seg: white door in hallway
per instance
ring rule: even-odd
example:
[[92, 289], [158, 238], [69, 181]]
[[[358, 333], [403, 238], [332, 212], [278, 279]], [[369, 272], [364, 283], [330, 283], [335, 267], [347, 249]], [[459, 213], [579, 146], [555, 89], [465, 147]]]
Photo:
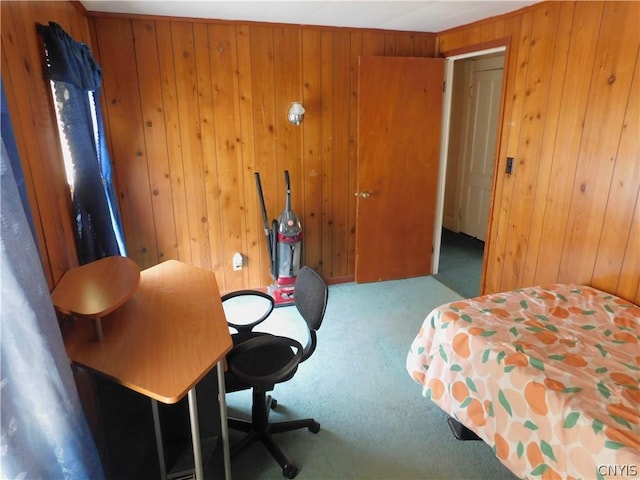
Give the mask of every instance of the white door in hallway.
[[464, 165], [463, 170], [461, 212], [461, 231], [480, 240], [485, 241], [492, 190], [492, 183], [497, 137], [498, 118], [500, 109], [503, 71], [502, 67], [495, 69], [496, 59], [473, 61], [472, 79], [465, 107], [466, 111], [465, 142], [463, 157]]

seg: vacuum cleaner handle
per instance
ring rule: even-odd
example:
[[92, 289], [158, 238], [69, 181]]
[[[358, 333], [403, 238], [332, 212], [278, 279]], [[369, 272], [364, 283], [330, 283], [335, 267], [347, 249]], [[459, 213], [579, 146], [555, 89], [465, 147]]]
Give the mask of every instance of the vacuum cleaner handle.
[[285, 208], [286, 213], [291, 211], [290, 193], [291, 195], [290, 184], [290, 179], [288, 170], [285, 170], [284, 173], [285, 185], [286, 189]]
[[271, 248], [270, 255], [272, 263], [271, 265], [272, 269], [272, 278], [277, 281], [279, 277], [278, 256], [278, 222], [274, 219], [272, 222], [272, 231], [271, 235], [272, 241], [270, 245]]
[[256, 172], [255, 177], [258, 194], [259, 199], [261, 206], [265, 234], [269, 237], [269, 223], [262, 189], [260, 177], [258, 172]]
[[267, 238], [269, 257], [272, 277], [277, 280], [277, 227], [271, 230], [270, 227], [267, 214], [260, 177], [258, 172], [256, 172], [255, 176], [258, 195], [261, 206], [264, 228], [265, 234]]

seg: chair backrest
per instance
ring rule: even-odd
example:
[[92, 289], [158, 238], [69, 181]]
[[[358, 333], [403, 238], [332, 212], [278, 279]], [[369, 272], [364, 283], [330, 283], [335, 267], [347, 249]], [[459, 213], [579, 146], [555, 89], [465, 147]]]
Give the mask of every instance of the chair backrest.
[[305, 347], [302, 361], [306, 360], [313, 352], [316, 346], [316, 332], [320, 327], [325, 314], [326, 308], [328, 301], [328, 289], [327, 285], [320, 275], [307, 265], [300, 269], [296, 278], [294, 294], [295, 305], [299, 312], [306, 322], [309, 328], [311, 339], [310, 344]]

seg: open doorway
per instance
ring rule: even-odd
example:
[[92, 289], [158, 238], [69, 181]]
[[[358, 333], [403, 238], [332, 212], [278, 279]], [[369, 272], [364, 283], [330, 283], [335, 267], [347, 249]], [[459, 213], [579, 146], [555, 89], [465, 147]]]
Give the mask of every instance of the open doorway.
[[439, 193], [441, 220], [436, 226], [440, 242], [435, 249], [439, 259], [434, 264], [434, 274], [437, 279], [464, 297], [478, 296], [480, 289], [484, 244], [486, 237], [492, 193], [492, 187], [501, 101], [504, 64], [504, 48], [488, 51], [472, 53], [448, 59], [447, 82], [451, 87], [445, 102], [444, 125], [446, 133], [443, 137]]

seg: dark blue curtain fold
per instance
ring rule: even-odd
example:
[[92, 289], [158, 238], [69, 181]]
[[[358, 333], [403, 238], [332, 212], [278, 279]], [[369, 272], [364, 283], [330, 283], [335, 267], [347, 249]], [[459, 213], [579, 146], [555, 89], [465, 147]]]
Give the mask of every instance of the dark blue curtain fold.
[[[122, 231], [122, 224], [112, 180], [112, 170], [110, 157], [107, 148], [98, 96], [102, 75], [100, 67], [95, 61], [86, 45], [75, 41], [56, 23], [50, 21], [49, 26], [39, 25], [38, 29], [44, 39], [49, 76], [55, 85], [55, 97], [64, 133], [67, 139], [74, 166], [73, 206], [77, 227], [78, 260], [82, 265], [110, 255], [126, 255]], [[95, 125], [91, 105], [95, 105]]]

